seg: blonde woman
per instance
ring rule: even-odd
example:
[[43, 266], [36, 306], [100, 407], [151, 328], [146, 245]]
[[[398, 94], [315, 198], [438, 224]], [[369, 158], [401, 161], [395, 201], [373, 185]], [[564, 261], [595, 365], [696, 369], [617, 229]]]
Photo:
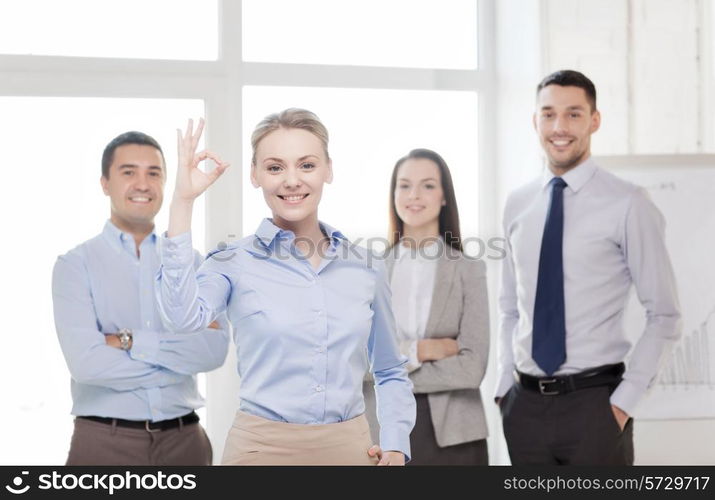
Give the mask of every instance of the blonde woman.
[[[160, 301], [167, 325], [182, 332], [202, 329], [225, 310], [234, 328], [241, 380], [240, 407], [224, 448], [223, 464], [290, 465], [403, 465], [410, 455], [409, 435], [414, 423], [415, 403], [403, 358], [395, 342], [389, 287], [383, 262], [371, 259], [365, 250], [352, 246], [339, 231], [318, 220], [318, 208], [324, 185], [332, 181], [333, 171], [328, 151], [328, 132], [314, 113], [299, 109], [288, 109], [261, 120], [252, 135], [251, 183], [261, 189], [273, 217], [264, 219], [254, 234], [211, 254], [196, 273], [189, 262], [192, 203], [228, 168], [213, 152], [195, 153], [203, 127], [203, 120], [194, 133], [191, 120], [184, 135], [179, 132], [179, 168], [167, 236], [163, 242]], [[360, 384], [368, 366], [372, 367], [380, 409], [380, 446], [372, 446]], [[198, 164], [208, 158], [218, 165], [208, 174], [199, 169]]]

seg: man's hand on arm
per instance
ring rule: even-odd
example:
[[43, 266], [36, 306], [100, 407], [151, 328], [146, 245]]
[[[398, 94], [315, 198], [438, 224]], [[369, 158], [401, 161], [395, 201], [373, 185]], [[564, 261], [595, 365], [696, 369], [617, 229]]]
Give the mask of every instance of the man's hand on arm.
[[[105, 343], [110, 346], [119, 349], [121, 349], [121, 343], [118, 335], [116, 334], [106, 334], [105, 337]], [[131, 349], [133, 342], [132, 338], [129, 341], [129, 349]]]

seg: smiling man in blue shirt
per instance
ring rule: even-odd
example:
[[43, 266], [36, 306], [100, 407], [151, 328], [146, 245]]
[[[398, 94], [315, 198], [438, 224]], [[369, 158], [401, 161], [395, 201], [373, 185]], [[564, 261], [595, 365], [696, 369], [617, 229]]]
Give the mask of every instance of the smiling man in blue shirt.
[[[194, 375], [222, 366], [228, 349], [228, 332], [216, 322], [196, 333], [170, 333], [163, 328], [154, 299], [154, 279], [160, 265], [153, 219], [162, 205], [166, 171], [162, 150], [154, 139], [140, 132], [127, 132], [113, 139], [103, 153], [101, 186], [111, 202], [111, 217], [100, 234], [59, 257], [55, 265], [52, 284], [55, 323], [60, 343], [72, 377], [73, 413], [76, 417], [67, 465], [211, 465], [212, 459], [211, 446], [194, 410], [204, 405]], [[198, 267], [201, 257], [194, 251], [194, 263]]]

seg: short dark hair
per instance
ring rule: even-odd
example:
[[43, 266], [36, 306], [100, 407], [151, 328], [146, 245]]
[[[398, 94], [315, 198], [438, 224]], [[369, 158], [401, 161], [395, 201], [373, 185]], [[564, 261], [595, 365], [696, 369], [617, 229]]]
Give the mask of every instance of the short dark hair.
[[445, 203], [441, 208], [439, 216], [439, 232], [447, 244], [456, 250], [463, 251], [458, 210], [452, 177], [446, 161], [437, 153], [427, 148], [414, 149], [397, 161], [393, 169], [390, 185], [389, 204], [389, 222], [388, 239], [390, 248], [397, 244], [403, 236], [404, 230], [404, 222], [400, 219], [395, 206], [395, 191], [397, 184], [397, 177], [399, 169], [404, 162], [409, 159], [425, 159], [430, 160], [436, 164], [440, 172], [441, 182]]
[[162, 158], [163, 168], [165, 163], [163, 152], [158, 142], [152, 137], [144, 133], [136, 131], [129, 131], [119, 135], [110, 141], [105, 148], [102, 155], [102, 176], [108, 179], [111, 165], [114, 159], [114, 154], [116, 149], [121, 146], [130, 144], [143, 145], [154, 147], [160, 152]]
[[582, 88], [585, 92], [593, 112], [597, 110], [596, 104], [597, 100], [596, 88], [593, 82], [583, 74], [574, 70], [559, 70], [547, 76], [538, 84], [536, 94], [538, 95], [542, 89], [550, 85], [571, 86]]

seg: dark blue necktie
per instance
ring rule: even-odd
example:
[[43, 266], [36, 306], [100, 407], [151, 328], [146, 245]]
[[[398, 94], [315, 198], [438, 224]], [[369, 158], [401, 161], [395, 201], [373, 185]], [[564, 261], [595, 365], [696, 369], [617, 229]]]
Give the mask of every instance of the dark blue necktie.
[[552, 375], [562, 365], [566, 358], [565, 339], [566, 335], [565, 322], [563, 256], [563, 191], [567, 184], [561, 177], [556, 177], [551, 180], [551, 201], [544, 228], [539, 263], [533, 322], [532, 357], [539, 367], [548, 375]]

